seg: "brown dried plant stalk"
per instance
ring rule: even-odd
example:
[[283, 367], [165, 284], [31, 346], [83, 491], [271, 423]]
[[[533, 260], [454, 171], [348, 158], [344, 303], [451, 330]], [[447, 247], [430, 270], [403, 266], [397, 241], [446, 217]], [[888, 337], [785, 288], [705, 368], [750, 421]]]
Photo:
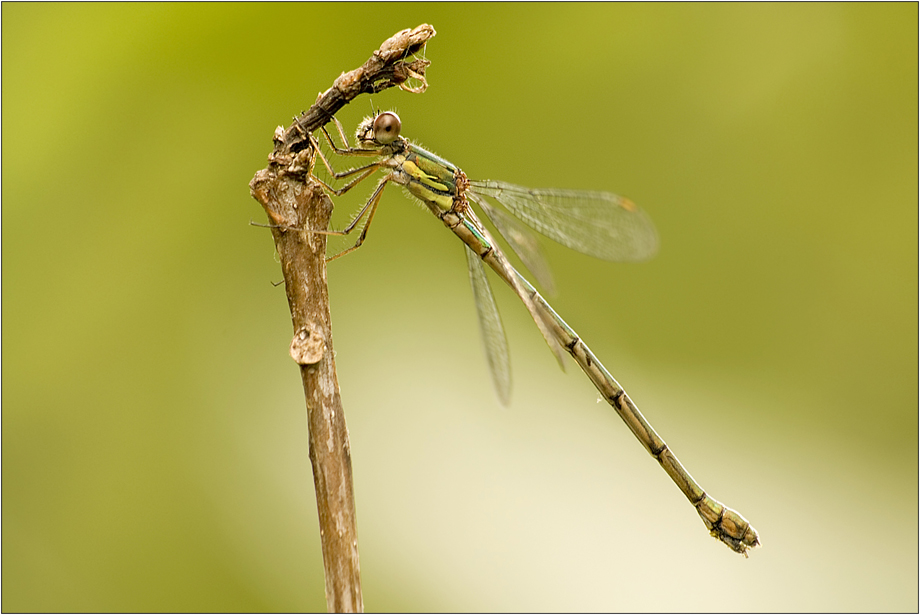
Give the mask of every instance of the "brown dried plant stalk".
[[361, 93], [375, 93], [394, 86], [419, 94], [426, 89], [425, 71], [430, 62], [412, 57], [436, 34], [432, 26], [425, 24], [404, 30], [387, 39], [363, 66], [341, 75], [307, 112], [296, 118], [287, 129], [280, 126], [274, 132], [274, 145], [267, 168], [258, 171], [250, 183], [251, 195], [264, 207], [280, 261], [294, 330], [290, 353], [300, 367], [308, 415], [309, 453], [313, 470], [325, 572], [325, 591], [328, 612], [363, 612], [350, 448], [335, 369], [325, 261], [327, 235], [307, 231], [327, 229], [334, 205], [310, 174], [314, 156], [307, 135], [329, 122], [337, 111]]

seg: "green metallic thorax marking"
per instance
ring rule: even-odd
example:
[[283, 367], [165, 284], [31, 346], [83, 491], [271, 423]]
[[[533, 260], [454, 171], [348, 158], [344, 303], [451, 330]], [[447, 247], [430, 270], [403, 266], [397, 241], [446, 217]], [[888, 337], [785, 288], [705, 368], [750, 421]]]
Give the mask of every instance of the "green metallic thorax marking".
[[413, 154], [419, 159], [419, 166], [429, 173], [437, 176], [445, 180], [452, 180], [454, 174], [457, 170], [456, 166], [440, 157], [420, 147], [410, 143], [408, 147], [411, 158]]
[[406, 174], [408, 181], [404, 184], [411, 194], [425, 202], [436, 206], [439, 211], [447, 211], [453, 208], [454, 200], [458, 193], [455, 177], [456, 166], [421, 148], [410, 144], [404, 154], [405, 158], [400, 166], [402, 171]]

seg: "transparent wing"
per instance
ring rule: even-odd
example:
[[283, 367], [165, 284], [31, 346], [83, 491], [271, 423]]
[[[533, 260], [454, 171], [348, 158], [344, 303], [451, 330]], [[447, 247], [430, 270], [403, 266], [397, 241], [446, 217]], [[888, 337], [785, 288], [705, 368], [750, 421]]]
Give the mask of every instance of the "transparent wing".
[[482, 261], [471, 249], [465, 247], [464, 252], [467, 258], [471, 284], [479, 321], [483, 344], [495, 388], [502, 405], [508, 405], [510, 398], [511, 381], [509, 353], [504, 331], [491, 289], [488, 282]]
[[555, 294], [555, 286], [551, 272], [535, 235], [514, 218], [503, 211], [490, 205], [488, 201], [475, 193], [467, 192], [467, 196], [482, 209], [524, 264], [533, 274], [540, 285], [551, 295]]
[[610, 193], [602, 192], [553, 189], [532, 189], [492, 180], [470, 181], [473, 192], [496, 199], [510, 213], [531, 228], [561, 244], [588, 255], [611, 261], [638, 261], [650, 258], [658, 249], [658, 236], [653, 224], [645, 212], [628, 199]]

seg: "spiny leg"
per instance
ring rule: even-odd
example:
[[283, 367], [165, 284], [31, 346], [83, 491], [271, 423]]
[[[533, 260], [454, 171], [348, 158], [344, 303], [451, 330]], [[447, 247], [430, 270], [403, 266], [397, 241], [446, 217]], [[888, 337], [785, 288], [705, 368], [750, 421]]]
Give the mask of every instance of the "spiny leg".
[[340, 196], [345, 193], [372, 174], [381, 167], [381, 162], [376, 162], [354, 169], [341, 172], [334, 171], [329, 162], [319, 149], [314, 145], [317, 156], [334, 179], [340, 179], [350, 177], [357, 174], [358, 176], [342, 187], [337, 189], [333, 187], [314, 174], [311, 174], [313, 178], [325, 188], [330, 193], [336, 196]]
[[379, 149], [352, 148], [349, 144], [341, 125], [336, 118], [333, 118], [338, 130], [339, 134], [342, 139], [344, 144], [343, 148], [338, 147], [329, 134], [325, 126], [321, 127], [323, 133], [330, 146], [338, 155], [363, 156], [371, 156], [380, 155]]
[[389, 176], [382, 179], [378, 184], [373, 194], [358, 214], [346, 228], [341, 231], [313, 231], [322, 234], [341, 236], [345, 236], [352, 232], [362, 218], [367, 214], [367, 219], [357, 240], [353, 246], [326, 259], [329, 262], [357, 250], [364, 242], [371, 224], [384, 189], [391, 179]]
[[[386, 183], [392, 179], [388, 175], [379, 182], [371, 196], [353, 220], [342, 231], [326, 230], [312, 230], [307, 232], [336, 236], [346, 236], [354, 230], [367, 213], [367, 219], [355, 244], [351, 247], [326, 259], [328, 262], [354, 251], [362, 245], [367, 235]], [[379, 161], [340, 172], [336, 172], [320, 149], [318, 141], [313, 135], [309, 135], [310, 142], [317, 156], [322, 162], [328, 173], [335, 179], [340, 179], [357, 176], [339, 189], [332, 188], [329, 184], [314, 175], [313, 178], [330, 193], [336, 196], [342, 195], [367, 178], [384, 165]], [[344, 144], [344, 148], [338, 147], [324, 125], [321, 129], [329, 145], [337, 154], [348, 156], [381, 156], [380, 150], [355, 148], [350, 147], [341, 124], [334, 116], [332, 119]]]
[[[363, 166], [346, 170], [347, 171], [338, 172], [334, 170], [328, 160], [322, 152], [318, 142], [312, 135], [308, 138], [316, 154], [332, 177], [336, 179], [346, 178], [370, 169], [371, 171], [375, 170], [381, 166], [380, 162], [373, 162]], [[371, 150], [362, 150], [366, 152]], [[362, 179], [367, 176], [365, 174]], [[356, 180], [354, 183], [361, 180]]]
[[[314, 174], [313, 179], [319, 183], [329, 193], [336, 196], [342, 195], [374, 173], [381, 165], [375, 162], [360, 168], [338, 173], [333, 170], [329, 162], [321, 152], [311, 135], [311, 141], [314, 145], [315, 152], [331, 175], [336, 178], [344, 178], [358, 173], [358, 176], [339, 189], [335, 189]], [[321, 231], [317, 230], [312, 232], [319, 234], [342, 236], [349, 234], [365, 214], [374, 199], [378, 199], [387, 179], [385, 178], [378, 185], [371, 197], [358, 214], [344, 230], [338, 231], [327, 230]], [[352, 251], [359, 246], [366, 234], [366, 229], [370, 222], [370, 218], [356, 246], [336, 255], [328, 260], [332, 260], [344, 254]]]
[[[336, 127], [343, 144], [343, 149], [346, 151], [352, 149], [348, 142], [348, 139], [341, 124], [337, 118], [333, 115], [332, 120]], [[327, 140], [333, 148], [337, 151], [339, 150], [329, 135], [324, 124], [321, 128], [326, 136]]]

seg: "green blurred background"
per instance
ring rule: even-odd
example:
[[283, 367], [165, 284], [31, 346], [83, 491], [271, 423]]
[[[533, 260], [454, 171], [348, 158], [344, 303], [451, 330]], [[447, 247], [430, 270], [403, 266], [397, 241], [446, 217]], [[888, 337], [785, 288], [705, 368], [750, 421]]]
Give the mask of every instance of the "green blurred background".
[[[709, 538], [695, 512], [572, 363], [563, 375], [511, 291], [493, 283], [510, 340], [515, 382], [512, 405], [503, 409], [490, 387], [459, 241], [395, 189], [386, 194], [365, 248], [328, 268], [337, 360], [353, 453], [364, 598], [368, 610], [909, 611], [918, 610], [918, 52], [916, 4], [492, 5], [2, 4], [3, 222], [2, 607], [4, 611], [276, 611], [325, 609], [320, 548], [300, 380], [287, 351], [292, 330], [272, 241], [246, 184], [266, 162], [273, 131], [400, 29], [431, 22], [439, 34], [428, 44], [430, 90], [421, 96], [395, 90], [355, 101], [339, 115], [349, 131], [373, 106], [398, 110], [407, 135], [461, 166], [469, 175], [530, 185], [610, 190], [628, 195], [651, 214], [662, 238], [659, 256], [641, 265], [609, 264], [547, 244], [560, 292], [550, 300], [608, 366], [705, 489], [752, 520], [765, 544], [746, 561]], [[335, 224], [341, 227], [371, 190], [370, 184], [337, 202]]]

